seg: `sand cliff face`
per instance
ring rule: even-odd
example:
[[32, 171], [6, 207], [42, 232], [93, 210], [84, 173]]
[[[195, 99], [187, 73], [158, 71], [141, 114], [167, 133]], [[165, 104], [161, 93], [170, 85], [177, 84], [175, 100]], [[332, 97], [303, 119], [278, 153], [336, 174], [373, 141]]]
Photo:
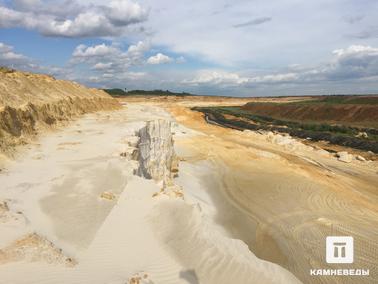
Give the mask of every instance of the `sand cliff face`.
[[178, 160], [173, 147], [173, 139], [171, 129], [171, 122], [166, 120], [158, 120], [148, 121], [145, 127], [139, 130], [139, 135], [140, 139], [138, 145], [138, 153], [139, 167], [137, 171], [138, 175], [146, 178], [155, 180], [157, 182], [162, 183], [163, 188], [172, 184], [172, 179], [174, 174], [177, 170]]
[[27, 73], [4, 69], [0, 73], [0, 153], [11, 154], [15, 146], [26, 143], [40, 131], [55, 125], [60, 122], [65, 121], [80, 115], [101, 110], [110, 110], [120, 108], [119, 103], [104, 92], [94, 89], [90, 89], [70, 81], [57, 80], [50, 76]]

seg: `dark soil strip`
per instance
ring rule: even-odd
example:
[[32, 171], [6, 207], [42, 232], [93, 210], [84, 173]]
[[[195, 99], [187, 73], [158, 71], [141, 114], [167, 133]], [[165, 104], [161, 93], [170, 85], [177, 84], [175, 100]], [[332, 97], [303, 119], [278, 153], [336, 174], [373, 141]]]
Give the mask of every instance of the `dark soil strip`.
[[208, 123], [217, 125], [242, 131], [246, 129], [255, 131], [259, 130], [274, 131], [274, 132], [287, 133], [294, 137], [305, 139], [310, 139], [314, 141], [327, 141], [332, 144], [344, 146], [366, 151], [371, 151], [377, 154], [378, 152], [378, 142], [356, 137], [337, 134], [329, 132], [298, 129], [293, 129], [289, 127], [263, 124], [258, 125], [247, 122], [243, 120], [225, 118], [223, 114], [219, 112], [216, 108], [193, 108], [193, 110], [199, 111], [205, 114], [205, 118]]

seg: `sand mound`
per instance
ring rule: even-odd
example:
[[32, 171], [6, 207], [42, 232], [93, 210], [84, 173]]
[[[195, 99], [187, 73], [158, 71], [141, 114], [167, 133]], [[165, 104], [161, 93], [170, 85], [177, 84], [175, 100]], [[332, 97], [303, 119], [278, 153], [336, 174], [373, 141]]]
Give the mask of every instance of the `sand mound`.
[[8, 70], [7, 73], [1, 68], [0, 77], [0, 151], [9, 155], [16, 145], [22, 144], [26, 143], [41, 130], [55, 125], [59, 122], [65, 121], [82, 114], [103, 110], [107, 110], [116, 109], [120, 107], [119, 103], [104, 92], [94, 89], [90, 89], [70, 81], [57, 80], [50, 76], [34, 74]]
[[281, 267], [275, 264], [257, 258], [248, 248], [246, 244], [239, 240], [229, 238], [224, 236], [211, 225], [202, 215], [200, 207], [192, 206], [180, 200], [162, 200], [155, 207], [151, 216], [151, 221], [160, 240], [168, 246], [172, 252], [184, 266], [193, 270], [201, 283], [214, 283], [218, 284], [241, 283], [301, 283], [292, 274]]
[[63, 263], [67, 266], [74, 266], [76, 263], [72, 258], [66, 257], [63, 253], [61, 249], [55, 247], [53, 243], [35, 233], [32, 233], [20, 239], [15, 241], [8, 246], [0, 250], [0, 264], [18, 261], [25, 261], [29, 262], [42, 261], [51, 264]]

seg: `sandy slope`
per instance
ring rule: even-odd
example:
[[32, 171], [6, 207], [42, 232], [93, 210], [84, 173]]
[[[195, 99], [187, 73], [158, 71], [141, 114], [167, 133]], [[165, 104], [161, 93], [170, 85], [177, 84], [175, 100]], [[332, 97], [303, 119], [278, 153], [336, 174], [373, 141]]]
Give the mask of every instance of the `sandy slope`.
[[[131, 279], [140, 277], [140, 283], [250, 283], [255, 279], [260, 283], [300, 283], [293, 275], [278, 265], [258, 259], [242, 241], [232, 239], [226, 222], [218, 222], [215, 212], [218, 208], [213, 200], [209, 199], [204, 203], [203, 198], [208, 193], [199, 187], [212, 173], [213, 167], [205, 164], [200, 174], [189, 184], [186, 178], [194, 164], [184, 165], [177, 181], [183, 188], [187, 201], [163, 194], [155, 195], [161, 190], [157, 183], [134, 175], [134, 171], [138, 166], [136, 161], [129, 159], [134, 149], [137, 130], [144, 126], [145, 121], [159, 118], [171, 120], [171, 116], [159, 107], [142, 104], [131, 104], [121, 111], [87, 115], [63, 130], [44, 136], [19, 159], [9, 163], [0, 174], [0, 199], [3, 203], [0, 222], [0, 248], [0, 283], [137, 283]], [[184, 147], [185, 141], [194, 141], [208, 135], [179, 125], [174, 126], [174, 137], [179, 155], [192, 155], [192, 147]], [[34, 234], [34, 238], [27, 237]]]
[[31, 141], [34, 136], [44, 130], [49, 129], [71, 119], [83, 114], [103, 110], [119, 109], [120, 105], [113, 99], [103, 91], [87, 88], [74, 82], [61, 80], [57, 80], [50, 76], [9, 70], [2, 68], [0, 71], [0, 159], [2, 154], [10, 155], [15, 151], [15, 146], [22, 145]]

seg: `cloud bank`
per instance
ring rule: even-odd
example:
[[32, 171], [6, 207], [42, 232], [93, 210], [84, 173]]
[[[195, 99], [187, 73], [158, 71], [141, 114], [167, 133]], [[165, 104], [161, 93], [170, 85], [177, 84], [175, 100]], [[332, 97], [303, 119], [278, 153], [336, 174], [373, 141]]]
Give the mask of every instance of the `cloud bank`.
[[78, 1], [65, 1], [19, 0], [14, 2], [13, 7], [0, 7], [0, 28], [5, 28], [20, 27], [37, 31], [43, 35], [55, 37], [99, 37], [119, 36], [127, 34], [129, 26], [147, 21], [148, 11], [136, 3], [126, 0], [113, 0], [104, 5], [83, 5]]
[[347, 48], [334, 50], [332, 59], [327, 63], [314, 68], [308, 68], [304, 67], [300, 68], [297, 66], [289, 72], [250, 76], [245, 75], [243, 76], [237, 73], [215, 70], [200, 70], [193, 79], [183, 81], [184, 84], [195, 85], [216, 85], [222, 87], [252, 86], [260, 84], [268, 85], [273, 84], [285, 84], [289, 83], [294, 84], [314, 83], [334, 82], [339, 82], [357, 80], [376, 80], [378, 77], [378, 49], [370, 46], [357, 45], [353, 45]]

